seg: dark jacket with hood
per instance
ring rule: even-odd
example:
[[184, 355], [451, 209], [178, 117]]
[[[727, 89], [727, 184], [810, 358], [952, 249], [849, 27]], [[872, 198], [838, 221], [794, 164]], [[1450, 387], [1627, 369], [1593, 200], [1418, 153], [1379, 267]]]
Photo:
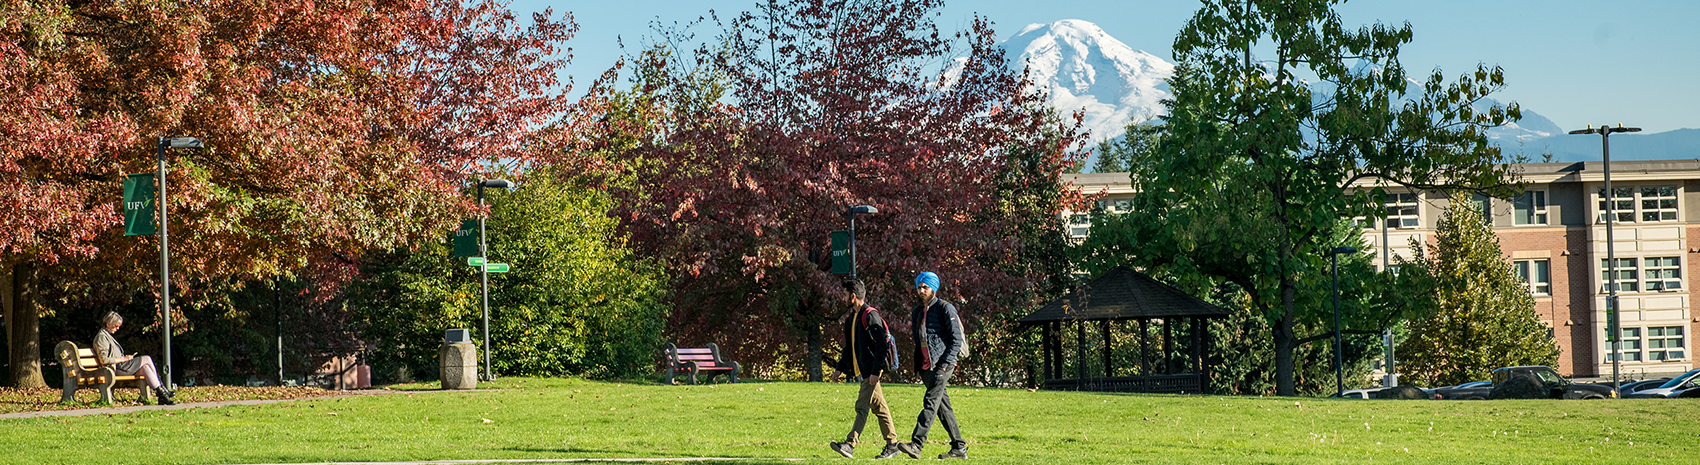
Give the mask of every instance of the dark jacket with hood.
[[888, 329], [879, 312], [870, 305], [863, 309], [852, 312], [843, 322], [844, 353], [833, 366], [840, 372], [852, 376], [860, 376], [865, 377], [879, 374], [889, 367], [886, 365], [888, 348], [887, 341]]
[[915, 343], [915, 370], [920, 371], [927, 371], [943, 365], [955, 365], [959, 356], [958, 349], [962, 335], [962, 326], [955, 306], [948, 301], [935, 297], [931, 302], [913, 308], [911, 318], [913, 339]]

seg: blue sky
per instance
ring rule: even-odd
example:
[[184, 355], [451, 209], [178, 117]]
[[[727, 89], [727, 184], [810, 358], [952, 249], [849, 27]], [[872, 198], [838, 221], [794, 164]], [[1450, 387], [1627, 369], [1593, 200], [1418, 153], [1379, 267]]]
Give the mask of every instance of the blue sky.
[[[1410, 74], [1420, 77], [1437, 66], [1449, 77], [1473, 70], [1477, 63], [1504, 66], [1509, 86], [1496, 97], [1502, 101], [1516, 101], [1567, 129], [1579, 129], [1589, 124], [1623, 124], [1657, 132], [1683, 128], [1700, 128], [1700, 27], [1700, 0], [1655, 0], [1603, 2], [1475, 0], [1356, 0], [1337, 7], [1346, 25], [1411, 22], [1416, 39], [1404, 49], [1400, 59]], [[1011, 1], [948, 2], [937, 21], [943, 30], [960, 30], [976, 12], [991, 19], [1004, 39], [1028, 24], [1078, 18], [1093, 22], [1124, 43], [1173, 61], [1170, 48], [1174, 36], [1199, 4], [1188, 0], [1141, 1], [1033, 0]], [[568, 72], [580, 90], [621, 56], [618, 37], [635, 50], [653, 22], [687, 22], [714, 10], [724, 19], [754, 7], [757, 0], [642, 1], [514, 0], [511, 7], [522, 15], [552, 7], [557, 17], [568, 10], [582, 29], [568, 44], [575, 55]]]

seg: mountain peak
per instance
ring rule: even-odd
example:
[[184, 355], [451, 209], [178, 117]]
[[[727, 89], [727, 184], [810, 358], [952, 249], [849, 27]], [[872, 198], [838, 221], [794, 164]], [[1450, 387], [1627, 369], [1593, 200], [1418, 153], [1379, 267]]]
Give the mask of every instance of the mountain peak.
[[1010, 65], [1018, 71], [1025, 65], [1036, 88], [1049, 92], [1050, 104], [1064, 114], [1083, 109], [1085, 116], [1084, 125], [1094, 140], [1113, 139], [1122, 135], [1127, 124], [1134, 119], [1147, 120], [1161, 115], [1165, 110], [1159, 101], [1170, 96], [1166, 79], [1173, 74], [1173, 64], [1146, 52], [1134, 49], [1111, 36], [1095, 24], [1084, 20], [1066, 19], [1047, 24], [1039, 23], [1029, 25], [1002, 43], [1006, 49], [1020, 54]]

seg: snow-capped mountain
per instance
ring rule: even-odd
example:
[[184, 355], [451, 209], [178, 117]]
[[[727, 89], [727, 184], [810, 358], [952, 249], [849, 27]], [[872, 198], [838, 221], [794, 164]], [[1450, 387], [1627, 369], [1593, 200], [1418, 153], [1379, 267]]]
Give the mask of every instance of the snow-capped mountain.
[[1133, 119], [1146, 120], [1166, 113], [1159, 101], [1170, 96], [1166, 79], [1172, 75], [1174, 65], [1156, 56], [1133, 48], [1110, 36], [1098, 26], [1088, 21], [1070, 19], [1047, 24], [1031, 24], [1002, 43], [1014, 57], [1009, 64], [1017, 72], [1027, 66], [1037, 89], [1048, 91], [1051, 105], [1065, 114], [1084, 109], [1084, 127], [1091, 132], [1092, 141], [1114, 139], [1124, 134], [1126, 125]]
[[[1147, 120], [1167, 114], [1160, 101], [1171, 96], [1167, 80], [1175, 71], [1172, 63], [1119, 41], [1091, 22], [1071, 18], [1048, 24], [1030, 24], [1001, 43], [1011, 58], [1009, 66], [1018, 73], [1026, 66], [1038, 90], [1048, 92], [1051, 105], [1064, 114], [1083, 109], [1085, 126], [1093, 141], [1121, 138], [1129, 121]], [[1488, 130], [1488, 138], [1511, 154], [1522, 154], [1538, 162], [1550, 154], [1552, 161], [1599, 160], [1598, 138], [1567, 136], [1565, 131], [1551, 120], [1525, 107], [1520, 121]], [[1614, 159], [1660, 159], [1693, 158], [1700, 156], [1700, 129], [1687, 129], [1655, 134], [1614, 136]], [[1476, 105], [1482, 111], [1501, 102], [1486, 99]], [[1373, 72], [1370, 64], [1360, 64], [1358, 71]]]
[[[1549, 119], [1524, 107], [1521, 111], [1522, 118], [1518, 121], [1512, 122], [1489, 130], [1485, 133], [1489, 139], [1503, 146], [1514, 146], [1521, 142], [1526, 143], [1539, 139], [1563, 134], [1566, 132]], [[1477, 103], [1476, 110], [1485, 111], [1493, 105], [1499, 105], [1500, 102], [1490, 99], [1485, 99]]]

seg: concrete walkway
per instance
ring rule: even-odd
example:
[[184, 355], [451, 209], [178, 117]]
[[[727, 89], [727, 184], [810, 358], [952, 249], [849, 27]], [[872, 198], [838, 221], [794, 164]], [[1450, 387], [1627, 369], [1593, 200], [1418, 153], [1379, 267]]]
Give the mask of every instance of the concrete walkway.
[[412, 461], [396, 462], [310, 462], [286, 464], [250, 464], [254, 465], [448, 465], [471, 464], [520, 464], [543, 463], [638, 463], [661, 462], [706, 462], [729, 461], [800, 461], [805, 460], [800, 458], [743, 458], [721, 457], [681, 457], [677, 458], [580, 458], [558, 459], [517, 459], [451, 460]]
[[485, 391], [490, 392], [499, 391], [495, 389], [483, 389], [481, 390], [464, 390], [444, 391], [438, 390], [416, 391], [384, 390], [356, 390], [334, 395], [288, 399], [248, 400], [181, 403], [174, 405], [150, 405], [41, 411], [0, 414], [0, 419], [54, 417], [67, 417], [112, 414], [124, 414], [145, 411], [156, 411], [181, 410], [201, 408], [214, 408], [239, 405], [259, 405], [275, 403], [314, 400], [333, 399], [366, 396], [402, 394], [413, 394], [446, 392], [471, 393]]

